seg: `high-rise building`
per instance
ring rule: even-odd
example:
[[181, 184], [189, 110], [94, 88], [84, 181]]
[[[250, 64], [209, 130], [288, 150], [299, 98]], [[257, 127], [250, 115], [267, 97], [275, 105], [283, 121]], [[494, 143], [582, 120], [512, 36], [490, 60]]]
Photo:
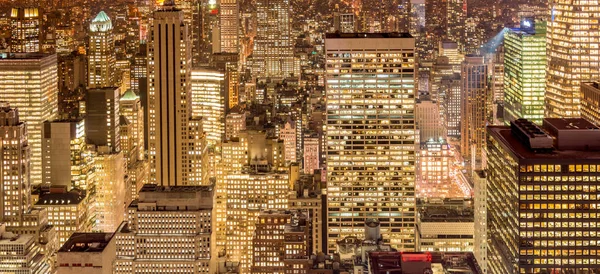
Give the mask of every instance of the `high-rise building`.
[[581, 87], [581, 115], [582, 117], [600, 127], [600, 82], [596, 81], [597, 82], [582, 82]]
[[600, 41], [600, 29], [596, 27], [600, 15], [595, 11], [598, 4], [597, 0], [587, 0], [568, 2], [557, 0], [550, 0], [549, 5], [551, 17], [547, 24], [547, 47], [546, 88], [545, 98], [546, 108], [546, 117], [579, 117], [580, 99], [580, 82], [600, 78], [600, 51], [597, 46]]
[[58, 265], [57, 274], [76, 274], [80, 273], [101, 274], [113, 274], [113, 264], [116, 258], [116, 239], [114, 232], [109, 233], [74, 233], [57, 252], [57, 263]]
[[145, 185], [139, 192], [139, 200], [134, 201], [128, 208], [128, 221], [122, 223], [116, 232], [116, 251], [117, 256], [113, 273], [120, 274], [141, 273], [151, 271], [161, 273], [175, 273], [183, 270], [187, 273], [195, 274], [214, 273], [210, 268], [211, 254], [211, 249], [213, 245], [212, 211], [213, 207], [213, 186], [173, 186]]
[[[546, 25], [543, 23], [538, 23], [535, 28], [531, 27], [516, 29], [510, 29], [504, 33], [504, 119], [507, 124], [519, 118], [525, 118], [541, 125], [544, 113], [545, 74], [546, 60]], [[521, 24], [530, 26], [534, 22], [526, 21]]]
[[225, 139], [228, 140], [234, 137], [239, 137], [239, 132], [246, 129], [246, 114], [238, 107], [234, 107], [227, 115], [225, 125], [226, 126], [225, 131]]
[[223, 94], [223, 86], [224, 75], [218, 71], [206, 69], [194, 68], [191, 73], [191, 92], [192, 116], [202, 119], [203, 130], [207, 136], [207, 144], [214, 145], [222, 141], [224, 137], [224, 122], [225, 102]]
[[256, 226], [256, 231], [253, 237], [252, 246], [254, 255], [252, 264], [251, 273], [261, 274], [278, 273], [305, 273], [309, 266], [308, 253], [309, 238], [310, 236], [307, 221], [307, 217], [300, 212], [272, 211], [261, 212], [257, 219]]
[[44, 185], [59, 186], [64, 186], [68, 189], [75, 188], [85, 190], [94, 188], [95, 184], [94, 173], [94, 157], [87, 149], [87, 145], [85, 131], [85, 120], [81, 119], [74, 119], [72, 120], [63, 120], [47, 121], [43, 124], [42, 155], [43, 163], [42, 167], [43, 181]]
[[126, 195], [129, 194], [124, 181], [125, 175], [125, 163], [122, 151], [114, 153], [110, 153], [107, 151], [102, 151], [102, 147], [100, 147], [97, 154], [94, 158], [95, 172], [95, 178], [97, 182], [95, 190], [95, 206], [96, 222], [93, 229], [97, 231], [111, 232], [116, 230], [123, 220], [126, 206], [125, 203]]
[[4, 223], [9, 226], [19, 226], [23, 221], [23, 215], [29, 211], [32, 205], [31, 196], [31, 183], [29, 178], [30, 158], [29, 160], [30, 153], [29, 149], [27, 128], [24, 122], [20, 121], [18, 109], [12, 108], [5, 101], [0, 104], [0, 141], [2, 145], [0, 148], [0, 158], [4, 175], [0, 179], [0, 186], [2, 190], [2, 199], [3, 203], [0, 206], [0, 222]]
[[283, 210], [287, 208], [288, 204], [287, 196], [290, 189], [290, 176], [289, 172], [270, 172], [260, 168], [258, 165], [250, 166], [251, 171], [231, 173], [225, 176], [227, 192], [226, 204], [227, 210], [227, 218], [226, 243], [227, 255], [229, 259], [240, 263], [241, 273], [252, 273], [251, 269], [254, 253], [252, 245], [252, 237], [255, 232], [257, 219], [261, 211], [268, 210]]
[[201, 159], [205, 151], [204, 143], [206, 138], [201, 132], [202, 125], [201, 121], [192, 121], [191, 76], [191, 58], [190, 43], [187, 26], [184, 22], [184, 13], [175, 7], [171, 1], [166, 3], [155, 12], [148, 47], [148, 125], [150, 174], [151, 182], [166, 185], [194, 185], [203, 184], [200, 173]]
[[110, 19], [103, 10], [90, 22], [90, 30], [89, 47], [87, 52], [88, 56], [88, 87], [93, 88], [101, 88], [114, 86], [116, 83], [116, 75], [115, 70], [116, 66], [115, 47], [115, 42], [112, 23]]
[[485, 171], [481, 170], [474, 171], [473, 177], [474, 217], [474, 231], [473, 240], [474, 238], [473, 254], [482, 269], [483, 273], [487, 273], [487, 254], [488, 250], [487, 233], [487, 175]]
[[42, 252], [36, 242], [36, 237], [31, 235], [17, 235], [6, 231], [6, 224], [0, 224], [0, 259], [2, 263], [0, 266], [0, 273], [51, 273], [51, 269], [49, 265], [43, 262], [44, 256], [40, 253]]
[[289, 163], [298, 162], [297, 155], [297, 132], [301, 129], [297, 129], [295, 123], [292, 121], [287, 121], [283, 126], [283, 127], [279, 129], [279, 137], [284, 143], [284, 149], [285, 161]]
[[28, 139], [31, 153], [30, 158], [31, 163], [30, 174], [31, 184], [36, 185], [42, 183], [42, 130], [43, 122], [49, 120], [53, 120], [58, 112], [57, 93], [57, 59], [55, 54], [49, 55], [28, 53], [30, 54], [19, 54], [11, 55], [7, 58], [0, 59], [0, 91], [0, 101], [8, 102], [13, 107], [19, 109], [20, 117], [27, 125]]
[[489, 120], [489, 116], [491, 97], [488, 86], [489, 78], [489, 67], [483, 56], [467, 55], [462, 65], [462, 70], [461, 74], [462, 82], [462, 86], [461, 91], [463, 100], [462, 100], [460, 125], [461, 135], [461, 153], [464, 159], [477, 167], [480, 162], [485, 141], [485, 128]]
[[415, 36], [423, 36], [425, 32], [425, 27], [426, 21], [425, 14], [426, 16], [425, 0], [410, 0], [410, 12], [411, 14], [410, 19], [410, 23], [409, 27], [411, 35]]
[[[348, 236], [360, 236], [364, 231], [365, 218], [378, 218], [381, 222], [381, 232], [391, 245], [401, 250], [414, 250], [415, 244], [415, 154], [415, 48], [414, 39], [408, 34], [378, 33], [374, 34], [327, 34], [325, 42], [326, 54], [327, 109], [326, 144], [328, 195], [328, 251], [335, 250], [335, 242]], [[348, 76], [358, 80], [361, 84], [348, 83]], [[377, 87], [366, 84], [376, 80]], [[354, 67], [356, 63], [363, 67]]]
[[125, 116], [128, 121], [132, 124], [132, 131], [131, 135], [133, 138], [133, 144], [136, 148], [138, 153], [137, 158], [139, 160], [143, 160], [145, 152], [144, 127], [144, 109], [141, 103], [140, 97], [133, 92], [133, 90], [129, 90], [123, 94], [120, 99], [119, 104], [120, 115]]
[[95, 221], [94, 207], [87, 191], [75, 189], [68, 191], [66, 187], [53, 187], [50, 192], [41, 194], [35, 206], [47, 210], [48, 224], [56, 228], [59, 246], [62, 246], [74, 232], [91, 232]]
[[321, 136], [316, 133], [311, 133], [313, 134], [308, 134], [303, 137], [303, 155], [302, 153], [303, 160], [303, 164], [302, 166], [305, 174], [313, 174], [317, 170], [321, 168], [320, 165], [321, 154], [320, 152], [321, 140]]
[[444, 131], [447, 137], [451, 139], [459, 139], [461, 135], [461, 127], [460, 127], [462, 111], [462, 83], [461, 74], [455, 73], [450, 76], [446, 76], [441, 79], [440, 89], [441, 97], [443, 102], [441, 106], [441, 112], [443, 115], [443, 120], [442, 124], [445, 129]]
[[487, 128], [488, 133], [486, 153], [487, 157], [487, 239], [489, 246], [487, 253], [487, 269], [490, 274], [542, 273], [581, 273], [598, 271], [600, 267], [598, 244], [600, 240], [598, 214], [598, 202], [597, 191], [600, 187], [600, 160], [597, 156], [600, 149], [600, 129], [584, 119], [578, 118], [545, 118], [542, 129], [531, 121], [523, 119], [513, 121], [510, 126], [493, 126]]
[[356, 31], [355, 20], [355, 15], [352, 13], [334, 13], [334, 29], [335, 31], [339, 31], [341, 33], [353, 33]]
[[147, 65], [148, 61], [146, 52], [147, 48], [146, 44], [141, 44], [138, 52], [133, 56], [131, 65], [130, 66], [130, 87], [133, 92], [141, 97], [142, 95], [147, 93], [147, 76], [148, 78], [147, 69]]
[[95, 88], [87, 90], [86, 103], [86, 125], [85, 130], [88, 143], [98, 146], [109, 146], [112, 152], [116, 152], [120, 151], [120, 133], [119, 129], [120, 103], [120, 93], [119, 88], [113, 87], [107, 87], [103, 88]]
[[429, 140], [438, 140], [441, 138], [445, 139], [444, 128], [441, 123], [439, 105], [436, 101], [432, 101], [431, 99], [426, 96], [422, 97], [423, 98], [418, 99], [415, 105], [415, 121], [416, 127], [419, 131], [419, 142], [423, 143]]
[[448, 39], [452, 41], [457, 43], [460, 52], [464, 52], [465, 46], [465, 20], [467, 16], [467, 0], [448, 0], [447, 3], [446, 16], [447, 20], [446, 31]]
[[474, 219], [471, 201], [465, 201], [458, 205], [454, 204], [424, 204], [420, 205], [419, 214], [416, 227], [418, 232], [417, 235], [417, 250], [421, 252], [430, 252], [434, 251], [441, 252], [472, 252], [474, 244], [473, 240], [474, 230]]
[[40, 52], [41, 26], [42, 26], [40, 13], [38, 8], [30, 8], [32, 7], [25, 8], [19, 7], [21, 8], [12, 8], [10, 16], [11, 28], [10, 50], [14, 53], [29, 53]]
[[235, 53], [239, 52], [239, 19], [239, 4], [238, 0], [220, 0], [220, 27], [219, 25], [220, 32], [220, 46], [221, 52]]
[[254, 49], [252, 54], [253, 60], [255, 66], [253, 72], [262, 77], [288, 77], [294, 72], [294, 49], [291, 30], [291, 13], [290, 0], [258, 0], [256, 3], [256, 14], [257, 18], [256, 35], [254, 39]]
[[323, 221], [323, 217], [326, 210], [325, 204], [326, 199], [324, 182], [322, 184], [320, 171], [316, 171], [314, 175], [301, 175], [294, 183], [293, 191], [290, 191], [288, 198], [289, 210], [303, 212], [310, 221], [309, 227], [310, 239], [308, 247], [309, 254], [317, 254], [327, 249], [326, 244], [327, 233], [326, 230], [326, 225]]

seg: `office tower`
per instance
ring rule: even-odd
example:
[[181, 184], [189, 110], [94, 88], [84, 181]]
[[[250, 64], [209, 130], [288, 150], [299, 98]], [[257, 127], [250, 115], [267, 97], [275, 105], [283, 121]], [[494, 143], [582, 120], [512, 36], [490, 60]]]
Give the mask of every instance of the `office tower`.
[[64, 186], [68, 189], [75, 188], [85, 190], [95, 188], [94, 169], [94, 157], [87, 149], [87, 145], [85, 131], [85, 120], [80, 119], [47, 121], [43, 123], [42, 154], [43, 163], [42, 167], [43, 181], [44, 185], [59, 186]]
[[420, 205], [419, 214], [416, 227], [417, 231], [417, 250], [421, 252], [472, 252], [474, 244], [473, 240], [474, 230], [474, 218], [473, 214], [472, 201], [468, 200], [459, 200], [459, 204], [452, 204], [452, 201], [446, 201], [442, 204], [436, 203], [424, 203]]
[[0, 179], [0, 185], [2, 190], [2, 205], [0, 205], [0, 222], [4, 223], [9, 226], [19, 226], [23, 221], [23, 215], [31, 209], [31, 183], [29, 178], [30, 158], [30, 149], [28, 143], [28, 135], [26, 126], [24, 122], [20, 121], [18, 109], [13, 108], [5, 101], [0, 104], [0, 140], [2, 144], [0, 148], [0, 158], [4, 175]]
[[86, 123], [85, 132], [88, 143], [98, 146], [109, 146], [112, 152], [120, 152], [119, 118], [120, 112], [120, 95], [119, 88], [113, 87], [106, 87], [104, 88], [95, 88], [87, 90], [86, 103]]
[[54, 119], [58, 111], [57, 94], [57, 62], [56, 55], [34, 54], [16, 54], [4, 59], [0, 59], [0, 84], [0, 101], [9, 102], [12, 107], [19, 109], [20, 119], [27, 124], [28, 140], [31, 154], [30, 159], [31, 164], [30, 169], [30, 178], [32, 186], [42, 183], [42, 130], [43, 122]]
[[0, 273], [49, 273], [51, 270], [49, 265], [44, 262], [44, 258], [39, 247], [36, 243], [36, 238], [31, 235], [17, 235], [6, 231], [6, 224], [0, 224], [0, 261], [2, 261], [0, 268]]
[[449, 188], [451, 176], [450, 172], [455, 156], [449, 146], [444, 140], [437, 139], [421, 142], [418, 165], [418, 196], [431, 197], [450, 197]]
[[326, 193], [324, 184], [321, 180], [320, 170], [313, 175], [302, 175], [294, 182], [293, 191], [290, 191], [288, 198], [288, 206], [289, 210], [303, 212], [310, 221], [309, 225], [310, 240], [308, 250], [309, 254], [317, 254], [327, 249], [326, 244], [327, 233], [326, 230], [326, 225], [323, 221], [324, 214], [326, 211]]
[[213, 236], [212, 222], [213, 196], [214, 192], [212, 186], [170, 186], [146, 185], [139, 191], [139, 199], [131, 204], [128, 209], [128, 221], [122, 223], [116, 232], [116, 259], [113, 273], [119, 274], [142, 273], [150, 270], [160, 273], [173, 273], [185, 270], [185, 273], [203, 274], [214, 273], [210, 268], [211, 252]]
[[419, 142], [423, 143], [429, 140], [438, 140], [441, 138], [445, 139], [444, 129], [441, 123], [439, 106], [437, 102], [430, 99], [426, 96], [417, 100], [415, 106], [415, 121], [416, 127], [419, 131]]
[[582, 117], [600, 127], [600, 82], [581, 82], [581, 115]]
[[411, 35], [415, 36], [415, 37], [419, 36], [423, 36], [425, 32], [425, 27], [426, 21], [425, 14], [426, 16], [425, 0], [410, 0], [410, 14], [411, 12], [410, 21], [410, 27], [409, 25]]
[[116, 246], [114, 232], [109, 233], [74, 233], [57, 252], [57, 263], [58, 265], [57, 274], [77, 274], [81, 273], [98, 274], [113, 274], [113, 264], [116, 258]]
[[448, 39], [457, 43], [460, 52], [464, 52], [465, 48], [465, 20], [467, 16], [467, 0], [447, 0], [447, 16], [446, 14], [447, 21], [446, 32]]
[[101, 88], [114, 86], [116, 83], [116, 75], [115, 71], [116, 67], [115, 45], [112, 22], [105, 12], [101, 11], [92, 21], [90, 24], [90, 30], [89, 47], [87, 52], [88, 56], [88, 88]]
[[320, 150], [321, 142], [321, 136], [316, 133], [311, 133], [313, 134], [308, 134], [304, 136], [303, 141], [303, 164], [302, 166], [305, 174], [313, 174], [316, 170], [320, 169], [320, 161], [321, 155]]
[[487, 124], [490, 109], [489, 104], [491, 100], [488, 84], [489, 67], [482, 56], [471, 55], [467, 55], [462, 65], [462, 70], [461, 74], [462, 82], [461, 90], [463, 101], [462, 99], [460, 128], [461, 132], [461, 154], [465, 160], [477, 167], [480, 163], [482, 154], [482, 150], [485, 142], [485, 128]]
[[65, 55], [58, 55], [58, 117], [80, 117], [80, 106], [85, 97], [85, 90], [87, 79], [87, 63], [86, 56], [75, 51]]
[[[536, 23], [536, 27], [531, 27], [516, 29], [510, 29], [504, 33], [504, 119], [506, 124], [520, 118], [524, 118], [532, 121], [540, 125], [544, 116], [544, 105], [546, 54], [546, 27], [544, 23]], [[522, 25], [534, 23], [526, 20]]]
[[[492, 103], [499, 105], [504, 102], [504, 64], [505, 46], [499, 46], [494, 53], [488, 53], [487, 55], [491, 61], [490, 65], [494, 68], [489, 69], [492, 71], [491, 81], [493, 98]], [[544, 27], [545, 30], [545, 24]]]
[[260, 213], [256, 226], [256, 232], [253, 237], [252, 243], [254, 258], [251, 273], [261, 274], [274, 273], [305, 273], [313, 262], [308, 260], [308, 240], [310, 236], [306, 216], [299, 212], [273, 211], [268, 211]]
[[461, 130], [460, 126], [462, 110], [462, 82], [461, 75], [455, 72], [453, 75], [444, 77], [441, 80], [441, 86], [440, 90], [443, 95], [443, 103], [441, 107], [443, 115], [443, 125], [445, 129], [445, 133], [448, 138], [458, 140], [461, 136]]
[[288, 120], [283, 126], [284, 127], [279, 129], [279, 139], [283, 140], [284, 144], [284, 149], [285, 161], [289, 163], [298, 162], [297, 155], [297, 129], [293, 121]]
[[134, 143], [135, 139], [133, 136], [133, 132], [134, 130], [133, 125], [125, 116], [121, 115], [119, 120], [120, 140], [121, 152], [122, 150], [126, 166], [135, 161], [138, 157], [137, 148]]
[[48, 224], [56, 227], [58, 240], [58, 245], [62, 246], [74, 232], [90, 232], [93, 228], [95, 216], [91, 199], [86, 191], [75, 189], [68, 191], [66, 187], [52, 187], [50, 192], [41, 194], [35, 206], [44, 209], [48, 212]]
[[[389, 243], [400, 250], [414, 250], [415, 200], [415, 122], [414, 109], [415, 105], [414, 38], [407, 34], [380, 33], [376, 34], [327, 34], [325, 42], [326, 53], [327, 109], [326, 145], [328, 194], [328, 252], [335, 249], [335, 242], [348, 236], [362, 236], [365, 218], [378, 218], [381, 222], [382, 234]], [[365, 83], [377, 81], [378, 89], [372, 89], [367, 85], [346, 83], [349, 75]], [[360, 63], [364, 68], [351, 68], [354, 63]], [[387, 211], [398, 212], [397, 216], [391, 218]], [[378, 191], [368, 190], [373, 186], [378, 186]], [[375, 67], [385, 67], [380, 73]], [[366, 166], [377, 166], [376, 170]]]
[[355, 15], [352, 13], [334, 13], [334, 29], [336, 32], [345, 33], [353, 33], [356, 31], [355, 22]]
[[11, 30], [10, 49], [12, 53], [29, 53], [40, 52], [40, 42], [41, 36], [40, 32], [41, 24], [41, 17], [38, 8], [24, 8], [20, 7], [18, 8], [12, 8], [10, 15]]
[[191, 71], [191, 100], [192, 108], [191, 113], [193, 117], [201, 118], [204, 133], [207, 135], [207, 144], [214, 145], [222, 141], [224, 136], [224, 129], [223, 125], [224, 121], [225, 103], [223, 95], [224, 74], [214, 70], [196, 68]]
[[452, 65], [453, 72], [460, 73], [461, 64], [464, 60], [464, 55], [460, 52], [458, 43], [457, 42], [445, 40], [446, 41], [440, 41], [438, 45], [438, 56], [444, 56], [448, 58], [448, 63]]
[[224, 73], [224, 85], [225, 91], [224, 95], [225, 99], [225, 105], [226, 111], [229, 111], [240, 103], [239, 84], [240, 74], [239, 70], [240, 60], [240, 55], [237, 53], [226, 53], [222, 52], [213, 54], [211, 62], [218, 70]]
[[532, 122], [524, 119], [514, 121], [510, 126], [498, 126], [488, 127], [487, 153], [487, 240], [489, 244], [487, 268], [490, 274], [509, 273], [565, 273], [592, 272], [600, 269], [597, 243], [600, 239], [598, 232], [598, 216], [597, 191], [600, 187], [598, 179], [600, 172], [600, 160], [597, 156], [600, 149], [600, 129], [582, 118], [546, 118], [543, 122], [543, 129]]
[[220, 48], [221, 52], [235, 53], [239, 52], [239, 10], [239, 4], [238, 0], [221, 0], [220, 3], [220, 40]]
[[487, 251], [488, 249], [487, 234], [487, 176], [486, 171], [480, 170], [474, 172], [473, 177], [474, 219], [474, 239], [473, 254], [478, 262], [484, 274], [487, 273]]
[[290, 0], [260, 0], [256, 2], [256, 14], [257, 18], [256, 35], [254, 39], [254, 49], [252, 55], [255, 66], [252, 71], [261, 77], [288, 77], [293, 73], [294, 67], [294, 54], [291, 34], [290, 5]]
[[241, 273], [251, 273], [251, 268], [253, 260], [252, 236], [255, 232], [257, 219], [261, 211], [270, 210], [282, 210], [287, 208], [288, 204], [287, 196], [290, 189], [290, 177], [292, 177], [289, 172], [275, 172], [269, 171], [258, 165], [249, 166], [249, 171], [231, 173], [225, 176], [227, 192], [227, 200], [226, 204], [227, 210], [226, 250], [229, 259], [240, 263]]
[[183, 12], [175, 7], [172, 3], [166, 2], [164, 6], [154, 12], [154, 19], [148, 47], [148, 119], [150, 174], [151, 182], [166, 185], [196, 185], [206, 183], [199, 181], [204, 176], [200, 175], [201, 158], [205, 155], [205, 148], [202, 143], [205, 142], [205, 136], [201, 134], [202, 122], [192, 120], [191, 77], [191, 58], [190, 43], [187, 28], [183, 20]]
[[146, 52], [147, 48], [146, 44], [141, 44], [139, 50], [132, 59], [132, 63], [130, 66], [130, 87], [133, 92], [138, 95], [141, 96], [147, 92], [147, 76], [148, 78], [147, 69], [147, 65], [148, 61]]
[[545, 98], [546, 108], [546, 117], [579, 117], [580, 93], [580, 82], [600, 78], [600, 51], [597, 46], [600, 39], [600, 29], [596, 28], [596, 22], [600, 19], [600, 15], [594, 10], [599, 2], [592, 0], [565, 2], [554, 0], [549, 2], [551, 18], [548, 22], [547, 33], [547, 47], [546, 88]]
[[94, 230], [108, 232], [115, 231], [122, 221], [125, 214], [125, 201], [128, 189], [126, 187], [124, 179], [126, 174], [125, 169], [126, 166], [122, 152], [114, 153], [110, 153], [107, 151], [102, 151], [100, 147], [98, 154], [94, 157], [95, 171], [95, 176], [97, 181], [95, 197], [96, 203], [95, 207], [96, 219]]
[[241, 111], [239, 107], [234, 107], [226, 116], [226, 120], [225, 125], [226, 127], [225, 131], [226, 137], [226, 141], [234, 137], [239, 137], [239, 132], [246, 129], [246, 115], [244, 111]]
[[141, 103], [140, 97], [133, 92], [133, 90], [129, 90], [120, 97], [119, 106], [120, 114], [126, 117], [127, 121], [132, 124], [132, 131], [131, 135], [133, 138], [133, 144], [136, 148], [138, 153], [137, 160], [143, 160], [145, 152], [144, 131], [144, 109]]

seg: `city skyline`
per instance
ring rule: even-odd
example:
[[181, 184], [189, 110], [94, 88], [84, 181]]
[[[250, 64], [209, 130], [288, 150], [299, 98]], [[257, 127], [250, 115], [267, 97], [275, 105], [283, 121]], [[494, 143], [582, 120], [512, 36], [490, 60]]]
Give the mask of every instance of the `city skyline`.
[[600, 6], [597, 0], [447, 0], [163, 0], [25, 0], [0, 3], [0, 273], [63, 274], [79, 273], [124, 274], [145, 273], [232, 274], [262, 273], [309, 274], [366, 273], [587, 274], [600, 273], [598, 218], [600, 206], [600, 72]]

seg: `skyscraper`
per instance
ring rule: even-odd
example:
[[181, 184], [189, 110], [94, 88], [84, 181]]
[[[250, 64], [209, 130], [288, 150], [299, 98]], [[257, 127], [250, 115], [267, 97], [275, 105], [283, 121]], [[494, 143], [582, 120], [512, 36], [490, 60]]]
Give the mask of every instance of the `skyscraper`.
[[442, 125], [445, 129], [444, 131], [447, 137], [457, 139], [461, 137], [461, 129], [460, 125], [462, 112], [462, 83], [460, 74], [456, 73], [452, 75], [443, 77], [441, 81], [441, 87], [440, 89], [443, 95], [443, 102], [441, 106], [443, 117]]
[[[541, 125], [544, 115], [545, 71], [546, 63], [546, 28], [545, 23], [539, 23], [534, 27], [507, 30], [504, 35], [504, 119], [507, 124], [519, 118], [525, 118]], [[526, 20], [523, 24], [529, 25], [534, 23]]]
[[0, 206], [0, 221], [10, 226], [17, 226], [21, 224], [23, 220], [23, 215], [29, 211], [32, 205], [31, 196], [31, 186], [29, 178], [29, 156], [30, 154], [28, 142], [27, 128], [24, 122], [20, 121], [18, 109], [11, 108], [9, 104], [5, 102], [0, 102], [0, 141], [2, 145], [0, 148], [0, 158], [5, 176], [0, 177], [0, 186], [2, 190], [2, 199], [3, 203]]
[[65, 186], [67, 189], [76, 188], [84, 190], [93, 189], [95, 185], [94, 170], [94, 157], [87, 149], [85, 129], [85, 120], [81, 119], [74, 119], [72, 120], [64, 120], [44, 121], [43, 126], [42, 151], [43, 163], [42, 167], [44, 184], [54, 186]]
[[120, 112], [120, 99], [119, 88], [113, 87], [107, 87], [105, 88], [95, 88], [88, 90], [86, 100], [86, 136], [89, 143], [98, 146], [108, 146], [112, 152], [120, 152], [119, 118]]
[[19, 109], [21, 118], [27, 125], [28, 139], [31, 153], [30, 157], [31, 165], [30, 173], [32, 186], [42, 183], [42, 130], [43, 122], [49, 120], [53, 120], [58, 111], [57, 94], [57, 62], [56, 55], [34, 54], [30, 53], [28, 54], [16, 54], [0, 60], [0, 91], [0, 101], [9, 102], [11, 106]]
[[587, 81], [600, 78], [600, 50], [598, 46], [600, 39], [600, 30], [597, 26], [600, 15], [597, 11], [598, 1], [594, 0], [570, 1], [550, 0], [549, 5], [551, 12], [551, 17], [548, 23], [547, 44], [546, 91], [545, 95], [546, 117], [580, 117], [580, 82]]
[[116, 63], [114, 39], [112, 22], [105, 12], [101, 11], [92, 21], [90, 24], [90, 33], [88, 53], [88, 87], [93, 88], [100, 88], [114, 86], [116, 83], [115, 67]]
[[581, 85], [581, 92], [582, 96], [581, 101], [581, 115], [582, 117], [600, 127], [600, 82], [595, 82], [583, 82]]
[[461, 121], [460, 125], [461, 135], [461, 153], [464, 159], [468, 161], [473, 165], [477, 167], [480, 162], [485, 141], [485, 128], [488, 122], [491, 99], [491, 93], [488, 86], [489, 67], [483, 56], [467, 55], [462, 65], [462, 70], [461, 74], [462, 82], [462, 92]]
[[239, 8], [239, 4], [238, 0], [220, 0], [220, 46], [221, 52], [235, 53], [239, 52]]
[[224, 91], [224, 74], [214, 70], [196, 68], [191, 71], [191, 92], [192, 116], [202, 119], [203, 130], [207, 136], [207, 143], [213, 145], [222, 141], [224, 137], [224, 124], [225, 100], [223, 95]]
[[371, 34], [350, 34], [327, 34], [325, 42], [326, 54], [326, 83], [327, 109], [326, 144], [328, 195], [328, 251], [334, 250], [336, 241], [348, 236], [363, 235], [365, 218], [378, 218], [381, 222], [381, 231], [387, 241], [401, 250], [414, 250], [415, 200], [415, 119], [414, 115], [415, 99], [415, 40], [408, 34], [377, 33]]
[[598, 213], [598, 189], [600, 189], [600, 160], [597, 156], [600, 149], [600, 129], [584, 119], [578, 118], [561, 119], [553, 118], [545, 118], [542, 129], [530, 121], [523, 119], [512, 122], [510, 127], [504, 126], [487, 127], [488, 135], [486, 153], [488, 158], [487, 171], [487, 240], [488, 274], [541, 273], [591, 273], [600, 270], [598, 241], [600, 241]]
[[200, 131], [202, 126], [200, 121], [192, 121], [191, 78], [191, 58], [190, 43], [187, 28], [184, 22], [183, 12], [175, 7], [172, 3], [166, 2], [154, 14], [154, 19], [148, 46], [148, 123], [150, 174], [151, 181], [163, 185], [185, 185], [205, 183], [196, 181], [198, 168], [197, 157], [201, 156], [204, 150], [201, 143], [205, 140]]
[[132, 124], [133, 130], [132, 135], [134, 139], [133, 143], [137, 148], [138, 154], [137, 156], [138, 160], [143, 160], [145, 152], [144, 129], [144, 108], [142, 107], [140, 97], [135, 94], [132, 90], [127, 90], [120, 99], [119, 105], [120, 114], [126, 117], [128, 121]]
[[31, 53], [40, 51], [40, 37], [41, 17], [38, 8], [12, 8], [10, 16], [11, 24], [11, 52], [16, 53]]
[[457, 43], [460, 51], [464, 53], [465, 47], [465, 20], [467, 16], [466, 0], [448, 0], [447, 3], [446, 15], [447, 21], [446, 28], [446, 32], [448, 39], [452, 41]]
[[254, 39], [254, 49], [252, 55], [255, 67], [253, 71], [259, 76], [266, 77], [286, 77], [291, 75], [294, 70], [294, 54], [291, 34], [290, 5], [290, 0], [257, 0], [256, 5], [257, 23], [256, 36]]

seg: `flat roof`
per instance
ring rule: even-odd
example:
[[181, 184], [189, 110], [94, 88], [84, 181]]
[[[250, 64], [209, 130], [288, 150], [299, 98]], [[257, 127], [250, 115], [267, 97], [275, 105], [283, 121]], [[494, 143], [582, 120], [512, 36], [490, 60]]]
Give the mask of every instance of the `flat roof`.
[[596, 90], [594, 91], [600, 91], [600, 82], [596, 81], [592, 82], [583, 82], [581, 83], [582, 87], [583, 85], [587, 86], [592, 87]]
[[390, 33], [327, 33], [326, 36], [327, 39], [333, 39], [354, 38], [413, 38], [413, 36], [409, 33], [401, 33], [394, 32]]
[[114, 233], [74, 233], [69, 238], [63, 245], [58, 252], [102, 252], [106, 247], [109, 243], [114, 235]]
[[65, 205], [70, 205], [79, 204], [86, 196], [85, 191], [75, 191], [71, 191], [66, 193], [47, 193], [41, 194], [37, 203], [35, 204], [38, 206]]
[[511, 153], [520, 159], [533, 159], [554, 160], [558, 161], [563, 160], [573, 160], [577, 159], [582, 160], [588, 159], [589, 160], [600, 160], [600, 153], [597, 151], [575, 150], [559, 150], [555, 148], [552, 152], [535, 152], [530, 149], [513, 135], [509, 126], [488, 126], [487, 129], [489, 135], [494, 137], [502, 143], [505, 147], [509, 149]]
[[553, 128], [563, 131], [565, 130], [572, 131], [585, 130], [590, 129], [594, 129], [599, 130], [599, 128], [590, 122], [584, 119], [578, 118], [545, 118], [544, 120], [554, 127]]
[[146, 192], [159, 192], [170, 193], [168, 192], [177, 193], [185, 192], [188, 193], [192, 193], [206, 191], [212, 191], [214, 187], [210, 186], [166, 186], [150, 184], [146, 184], [140, 189], [139, 193]]

